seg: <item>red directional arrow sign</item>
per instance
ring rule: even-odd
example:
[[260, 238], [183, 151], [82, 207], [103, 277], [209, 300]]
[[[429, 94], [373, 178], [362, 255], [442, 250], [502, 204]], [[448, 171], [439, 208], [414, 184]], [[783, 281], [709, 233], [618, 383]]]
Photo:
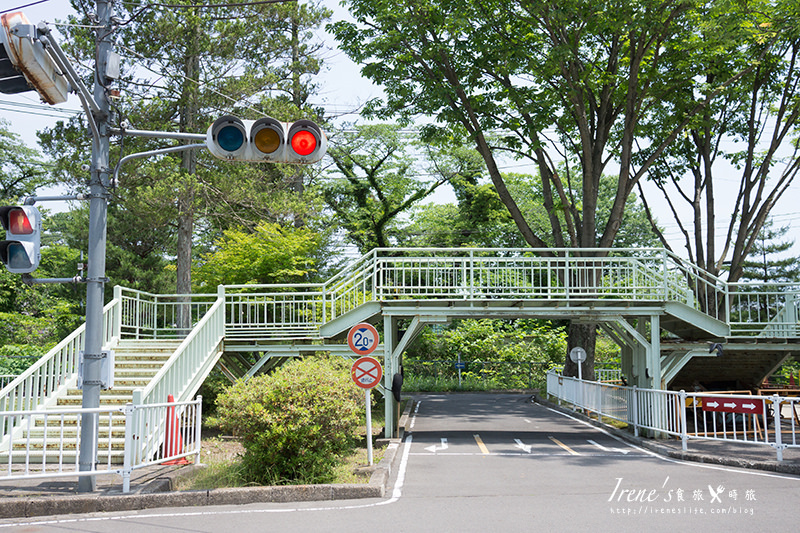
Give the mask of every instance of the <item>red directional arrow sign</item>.
[[749, 413], [760, 414], [764, 412], [764, 401], [760, 399], [721, 398], [719, 397], [702, 397], [703, 410], [708, 411], [738, 413]]

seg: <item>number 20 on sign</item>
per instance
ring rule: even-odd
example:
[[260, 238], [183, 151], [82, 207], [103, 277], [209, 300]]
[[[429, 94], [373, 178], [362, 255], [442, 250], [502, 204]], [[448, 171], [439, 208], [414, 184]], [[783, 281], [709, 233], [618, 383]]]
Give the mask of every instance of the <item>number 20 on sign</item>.
[[362, 356], [371, 354], [377, 347], [379, 343], [379, 338], [378, 333], [374, 326], [368, 323], [361, 323], [354, 326], [349, 330], [347, 338], [349, 348], [356, 354]]

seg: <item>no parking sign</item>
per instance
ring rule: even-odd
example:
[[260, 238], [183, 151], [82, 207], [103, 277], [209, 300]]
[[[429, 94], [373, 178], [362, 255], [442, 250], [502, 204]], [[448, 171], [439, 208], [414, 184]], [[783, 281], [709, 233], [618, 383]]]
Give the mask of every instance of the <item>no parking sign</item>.
[[382, 377], [382, 368], [379, 362], [374, 358], [364, 356], [355, 361], [351, 368], [351, 375], [352, 379], [357, 386], [364, 389], [370, 389], [378, 385]]

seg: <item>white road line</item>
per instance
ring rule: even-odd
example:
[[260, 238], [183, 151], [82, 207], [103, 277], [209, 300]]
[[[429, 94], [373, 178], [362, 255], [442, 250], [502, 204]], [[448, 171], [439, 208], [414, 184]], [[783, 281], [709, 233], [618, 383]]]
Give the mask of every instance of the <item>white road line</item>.
[[591, 439], [587, 439], [587, 443], [588, 442], [601, 449], [602, 451], [619, 453], [626, 454], [630, 453], [630, 450], [627, 450], [619, 448], [608, 448], [602, 445]]
[[199, 516], [218, 516], [252, 514], [329, 511], [368, 508], [394, 503], [401, 497], [413, 436], [409, 433], [404, 440], [404, 450], [398, 470], [398, 474], [391, 498], [379, 502], [357, 505], [303, 508], [297, 507], [278, 509], [248, 509], [238, 507], [234, 510], [214, 511], [187, 511], [168, 513], [157, 513], [143, 514], [139, 511], [126, 512], [127, 514], [116, 516], [96, 516], [80, 518], [71, 518], [42, 520], [27, 522], [16, 522], [4, 524], [0, 524], [0, 528], [72, 524], [103, 521], [117, 521], [131, 519], [136, 520], [154, 518], [173, 518]]
[[[452, 452], [445, 454], [438, 454], [427, 452], [413, 452], [408, 455], [415, 456], [433, 457], [434, 456], [443, 458], [468, 456], [483, 457], [492, 456], [515, 457], [575, 457], [576, 453], [562, 452], [536, 452], [526, 453], [521, 451], [517, 452], [490, 452], [488, 455], [481, 452]], [[578, 454], [582, 457], [602, 457], [607, 458], [609, 457], [607, 453], [598, 452], [586, 453], [585, 452]], [[636, 455], [618, 456], [619, 459], [628, 458], [636, 458], [642, 455]]]

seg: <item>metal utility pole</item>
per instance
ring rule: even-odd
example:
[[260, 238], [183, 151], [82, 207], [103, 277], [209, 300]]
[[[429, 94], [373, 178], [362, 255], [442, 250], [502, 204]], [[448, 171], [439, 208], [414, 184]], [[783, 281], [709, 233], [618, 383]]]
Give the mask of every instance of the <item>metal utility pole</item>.
[[[107, 207], [110, 184], [110, 108], [107, 93], [108, 79], [106, 75], [110, 54], [112, 50], [112, 6], [110, 0], [97, 0], [96, 64], [94, 86], [94, 99], [98, 110], [93, 115], [98, 128], [92, 148], [90, 187], [90, 207], [86, 307], [86, 334], [83, 358], [83, 381], [82, 408], [97, 408], [100, 404], [101, 372], [105, 355], [102, 351], [103, 335], [103, 313], [106, 260]], [[82, 414], [79, 465], [79, 471], [93, 471], [97, 459], [98, 419], [95, 414]], [[78, 492], [93, 492], [97, 486], [95, 476], [79, 476]]]

